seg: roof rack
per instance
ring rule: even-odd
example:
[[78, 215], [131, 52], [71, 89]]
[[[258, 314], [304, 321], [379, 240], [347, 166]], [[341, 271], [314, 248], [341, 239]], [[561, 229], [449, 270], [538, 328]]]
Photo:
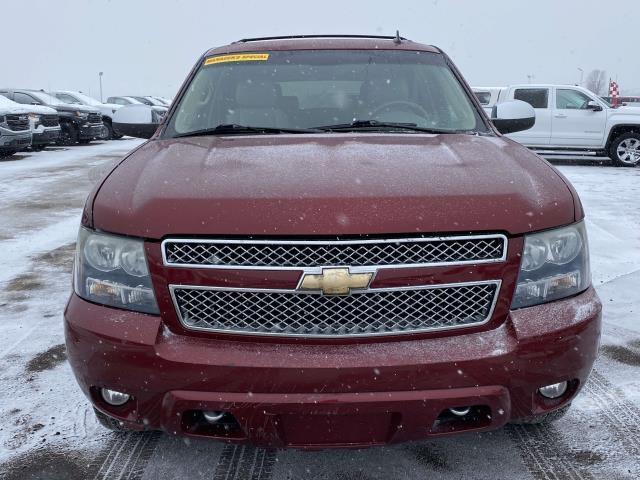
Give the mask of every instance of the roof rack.
[[325, 34], [323, 35], [316, 34], [312, 35], [303, 35], [281, 36], [262, 37], [250, 38], [243, 38], [233, 43], [241, 43], [257, 41], [274, 40], [299, 39], [329, 38], [351, 38], [374, 39], [397, 40], [398, 38], [401, 40], [408, 40], [404, 37], [392, 36], [368, 35], [336, 34]]

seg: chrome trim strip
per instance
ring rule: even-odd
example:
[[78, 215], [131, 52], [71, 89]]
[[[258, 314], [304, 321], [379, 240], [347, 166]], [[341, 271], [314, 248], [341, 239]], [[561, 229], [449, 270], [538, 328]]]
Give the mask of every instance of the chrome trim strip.
[[166, 255], [166, 243], [230, 244], [279, 245], [350, 245], [373, 244], [402, 243], [428, 243], [442, 241], [496, 239], [501, 239], [503, 243], [503, 250], [501, 258], [482, 260], [474, 260], [451, 262], [440, 262], [362, 266], [351, 266], [352, 272], [357, 273], [357, 269], [385, 269], [418, 268], [423, 267], [468, 265], [504, 262], [507, 256], [508, 240], [504, 234], [489, 234], [485, 235], [404, 238], [388, 239], [342, 240], [329, 241], [321, 240], [265, 240], [193, 239], [171, 238], [166, 239], [161, 242], [161, 250], [164, 267], [178, 268], [240, 270], [263, 270], [267, 271], [296, 270], [302, 270], [306, 273], [313, 273], [323, 268], [342, 267], [346, 265], [324, 265], [320, 267], [282, 266], [243, 266], [224, 264], [226, 265], [212, 265], [173, 263], [168, 262]]
[[381, 292], [434, 289], [483, 285], [496, 285], [496, 291], [487, 316], [482, 322], [476, 322], [464, 325], [420, 329], [398, 332], [388, 332], [361, 334], [333, 335], [319, 334], [315, 335], [297, 334], [286, 334], [275, 332], [249, 332], [226, 329], [218, 329], [187, 326], [183, 320], [174, 290], [182, 289], [249, 292], [280, 293], [310, 295], [316, 295], [320, 293], [285, 289], [265, 289], [198, 286], [169, 284], [170, 293], [176, 314], [182, 326], [187, 330], [240, 335], [313, 338], [324, 338], [328, 339], [335, 338], [353, 338], [408, 335], [419, 333], [425, 333], [459, 329], [465, 329], [484, 325], [491, 321], [501, 290], [501, 280], [482, 281], [454, 283], [383, 288], [369, 288], [365, 290], [354, 290], [351, 295]]

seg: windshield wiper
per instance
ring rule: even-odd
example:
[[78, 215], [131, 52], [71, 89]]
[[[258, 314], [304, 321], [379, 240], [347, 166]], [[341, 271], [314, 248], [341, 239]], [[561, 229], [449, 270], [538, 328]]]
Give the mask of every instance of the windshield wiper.
[[474, 132], [445, 130], [417, 126], [415, 123], [393, 122], [383, 122], [376, 120], [355, 120], [350, 123], [321, 126], [315, 127], [316, 129], [324, 131], [346, 131], [369, 130], [389, 130], [387, 131], [407, 130], [424, 133], [442, 134], [455, 133], [472, 133]]
[[291, 133], [321, 133], [323, 130], [315, 129], [283, 128], [248, 126], [235, 124], [221, 124], [211, 128], [203, 129], [185, 133], [181, 133], [174, 136], [175, 138], [182, 137], [203, 136], [212, 135], [237, 134], [268, 134]]

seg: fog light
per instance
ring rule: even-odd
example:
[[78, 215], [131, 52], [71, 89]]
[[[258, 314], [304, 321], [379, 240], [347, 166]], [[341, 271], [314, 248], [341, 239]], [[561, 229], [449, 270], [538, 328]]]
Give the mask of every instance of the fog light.
[[103, 388], [100, 391], [102, 397], [104, 401], [110, 405], [115, 406], [120, 406], [125, 404], [132, 397], [128, 394], [104, 388]]
[[557, 383], [539, 388], [539, 393], [543, 396], [550, 399], [555, 399], [562, 396], [567, 390], [568, 382], [564, 380], [564, 382]]

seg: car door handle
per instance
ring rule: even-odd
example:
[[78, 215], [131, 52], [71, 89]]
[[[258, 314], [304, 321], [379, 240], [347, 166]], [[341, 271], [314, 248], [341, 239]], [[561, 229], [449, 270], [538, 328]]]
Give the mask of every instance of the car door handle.
[[555, 114], [554, 117], [557, 118], [567, 118], [567, 115], [563, 114]]

